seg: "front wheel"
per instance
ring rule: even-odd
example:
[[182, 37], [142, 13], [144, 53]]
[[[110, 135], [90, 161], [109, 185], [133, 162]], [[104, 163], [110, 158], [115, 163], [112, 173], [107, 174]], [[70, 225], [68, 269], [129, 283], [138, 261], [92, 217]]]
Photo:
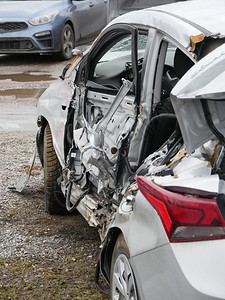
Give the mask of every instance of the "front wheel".
[[69, 212], [66, 209], [65, 202], [65, 198], [61, 190], [57, 180], [60, 176], [60, 164], [54, 148], [53, 143], [51, 131], [49, 124], [48, 123], [44, 130], [43, 156], [44, 171], [44, 175], [45, 197], [46, 211], [50, 214], [65, 214]]
[[75, 44], [74, 33], [72, 27], [68, 24], [66, 24], [63, 28], [61, 38], [61, 50], [58, 56], [60, 59], [64, 60], [68, 60], [72, 58], [73, 54], [72, 53], [73, 48], [74, 50]]
[[130, 255], [128, 247], [126, 243], [122, 234], [120, 234], [115, 245], [113, 252], [111, 267], [110, 285], [111, 291], [111, 299], [114, 300], [119, 299], [123, 299], [138, 300], [138, 296], [136, 284], [133, 272], [129, 260]]

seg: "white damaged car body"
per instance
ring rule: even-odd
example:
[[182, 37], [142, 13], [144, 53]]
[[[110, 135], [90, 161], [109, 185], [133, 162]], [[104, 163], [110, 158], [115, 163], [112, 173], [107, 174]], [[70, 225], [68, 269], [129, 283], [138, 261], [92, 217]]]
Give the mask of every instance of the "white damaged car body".
[[225, 183], [225, 119], [224, 115], [225, 101], [224, 81], [225, 77], [225, 3], [220, 0], [213, 1], [194, 0], [150, 8], [121, 16], [110, 23], [86, 53], [78, 55], [63, 77], [63, 81], [53, 84], [41, 97], [38, 104], [38, 126], [37, 143], [39, 155], [44, 168], [45, 180], [46, 208], [49, 213], [78, 210], [91, 225], [98, 228], [102, 242], [99, 268], [110, 285], [111, 299], [210, 299], [225, 299]]

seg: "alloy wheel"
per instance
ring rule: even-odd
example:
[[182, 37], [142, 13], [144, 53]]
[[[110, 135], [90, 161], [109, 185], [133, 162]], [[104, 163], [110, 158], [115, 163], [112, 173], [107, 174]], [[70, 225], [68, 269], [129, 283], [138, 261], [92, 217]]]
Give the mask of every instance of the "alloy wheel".
[[136, 300], [138, 299], [136, 287], [135, 280], [128, 258], [124, 254], [120, 254], [117, 258], [114, 265], [112, 281], [112, 299], [115, 300]]

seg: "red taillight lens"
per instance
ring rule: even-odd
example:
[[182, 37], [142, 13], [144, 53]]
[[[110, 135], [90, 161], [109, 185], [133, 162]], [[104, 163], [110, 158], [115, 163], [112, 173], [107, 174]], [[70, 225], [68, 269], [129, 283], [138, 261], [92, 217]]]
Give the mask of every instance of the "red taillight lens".
[[200, 240], [225, 238], [225, 221], [222, 216], [215, 199], [197, 198], [192, 196], [188, 196], [171, 192], [162, 188], [141, 176], [140, 175], [137, 179], [139, 189], [145, 197], [158, 213], [164, 226], [170, 242]]

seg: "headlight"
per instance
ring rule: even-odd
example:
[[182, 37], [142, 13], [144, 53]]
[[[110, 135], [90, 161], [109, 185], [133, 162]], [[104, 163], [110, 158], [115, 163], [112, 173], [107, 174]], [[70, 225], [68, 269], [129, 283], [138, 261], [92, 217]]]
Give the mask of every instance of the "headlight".
[[40, 16], [30, 19], [29, 22], [30, 24], [35, 26], [40, 25], [46, 24], [51, 22], [55, 20], [56, 15], [60, 12], [56, 11], [55, 12]]

